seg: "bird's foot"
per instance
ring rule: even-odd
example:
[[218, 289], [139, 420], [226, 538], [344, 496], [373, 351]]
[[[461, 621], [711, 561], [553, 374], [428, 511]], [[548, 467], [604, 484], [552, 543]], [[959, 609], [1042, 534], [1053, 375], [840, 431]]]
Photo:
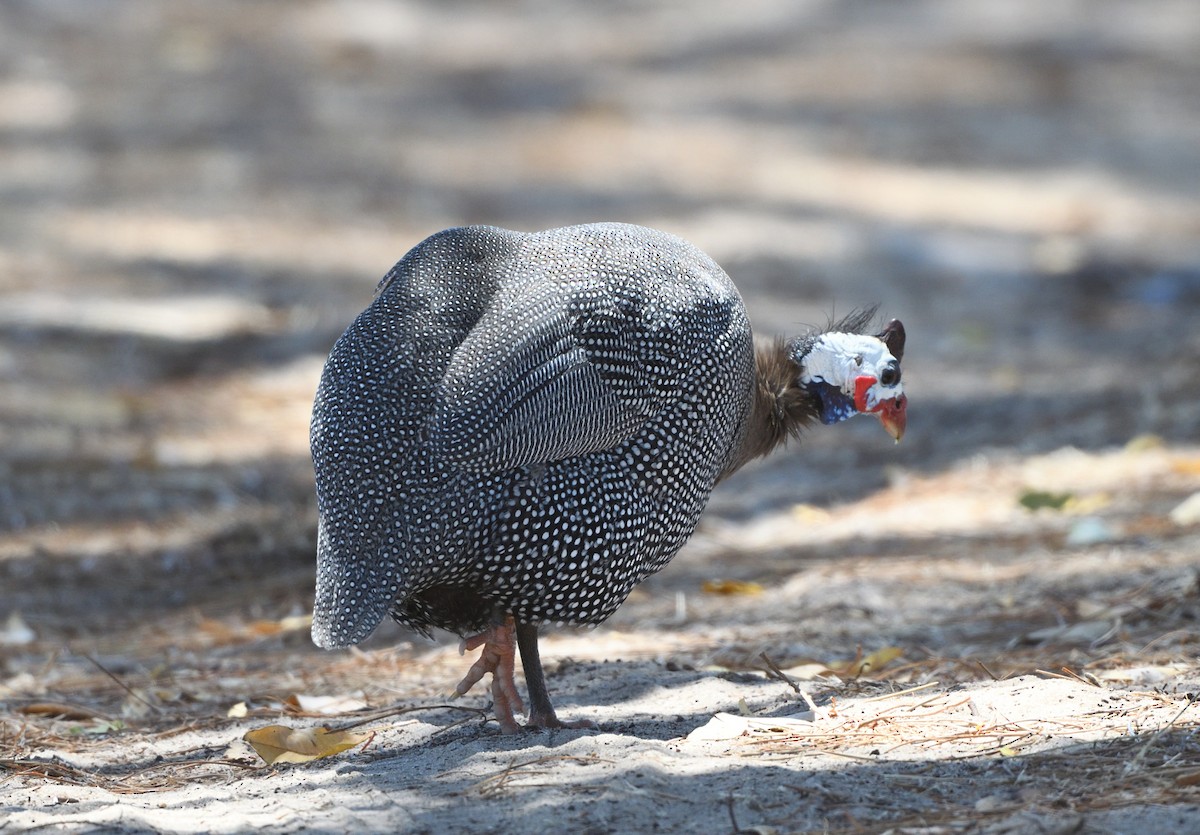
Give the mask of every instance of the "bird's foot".
[[530, 710], [529, 721], [525, 729], [593, 729], [597, 727], [596, 723], [586, 719], [571, 721], [559, 720], [552, 708], [548, 713], [535, 709]]
[[515, 718], [526, 710], [515, 685], [515, 659], [516, 655], [515, 628], [513, 618], [509, 615], [503, 624], [493, 626], [484, 632], [464, 640], [461, 646], [463, 652], [483, 647], [481, 654], [455, 689], [454, 696], [463, 696], [487, 673], [492, 675], [491, 692], [495, 712], [503, 734], [514, 734], [522, 731], [522, 726]]
[[[462, 653], [482, 647], [481, 654], [454, 690], [454, 697], [463, 696], [488, 673], [492, 675], [491, 691], [493, 706], [502, 734], [511, 735], [525, 730], [548, 729], [580, 729], [595, 728], [596, 724], [586, 719], [568, 722], [559, 719], [544, 692], [540, 699], [534, 694], [527, 724], [523, 725], [515, 718], [526, 710], [515, 685], [515, 662], [517, 647], [515, 621], [510, 614], [503, 624], [498, 624], [479, 634], [466, 639], [461, 644]], [[539, 683], [541, 679], [540, 665], [535, 656], [531, 663], [537, 663]]]

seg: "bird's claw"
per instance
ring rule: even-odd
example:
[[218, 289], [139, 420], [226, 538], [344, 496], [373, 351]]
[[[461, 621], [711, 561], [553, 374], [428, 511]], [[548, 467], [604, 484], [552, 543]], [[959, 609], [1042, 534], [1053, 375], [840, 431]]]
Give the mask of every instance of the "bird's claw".
[[516, 651], [513, 620], [510, 616], [504, 624], [492, 627], [484, 632], [464, 640], [461, 646], [464, 652], [482, 646], [482, 652], [455, 689], [455, 696], [463, 696], [488, 673], [492, 675], [491, 692], [494, 709], [503, 734], [515, 734], [523, 728], [516, 719], [516, 715], [525, 713], [525, 706], [517, 690], [515, 682], [515, 659]]

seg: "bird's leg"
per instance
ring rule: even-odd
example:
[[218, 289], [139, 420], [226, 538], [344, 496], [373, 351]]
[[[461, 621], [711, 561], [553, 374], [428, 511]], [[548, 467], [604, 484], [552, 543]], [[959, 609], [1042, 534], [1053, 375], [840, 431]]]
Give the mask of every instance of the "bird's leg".
[[510, 614], [502, 623], [494, 625], [485, 631], [464, 641], [461, 648], [464, 652], [483, 646], [481, 654], [454, 690], [455, 697], [463, 695], [487, 673], [492, 675], [491, 691], [494, 709], [503, 734], [516, 734], [522, 729], [515, 716], [524, 712], [524, 706], [516, 688], [515, 673], [514, 621]]
[[534, 624], [516, 623], [515, 630], [529, 695], [530, 707], [528, 728], [585, 728], [596, 727], [590, 720], [581, 720], [573, 722], [564, 722], [558, 719], [549, 697], [540, 660], [538, 646], [538, 627]]

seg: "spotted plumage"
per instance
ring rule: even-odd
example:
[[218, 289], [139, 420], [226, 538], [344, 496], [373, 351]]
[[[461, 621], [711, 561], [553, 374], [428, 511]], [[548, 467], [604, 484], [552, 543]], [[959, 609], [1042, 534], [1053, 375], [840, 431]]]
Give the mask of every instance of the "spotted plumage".
[[[311, 435], [320, 517], [313, 639], [324, 648], [361, 642], [387, 614], [415, 629], [445, 628], [466, 635], [489, 630], [511, 616], [519, 629], [545, 623], [597, 624], [613, 613], [637, 583], [662, 568], [692, 534], [714, 484], [766, 444], [748, 441], [760, 399], [750, 325], [736, 287], [716, 263], [687, 242], [662, 232], [621, 224], [594, 224], [526, 234], [489, 227], [457, 228], [434, 235], [409, 252], [381, 282], [376, 298], [336, 342], [325, 368], [314, 407]], [[799, 352], [813, 347], [812, 338], [788, 344], [782, 388], [799, 386]], [[816, 401], [799, 397], [796, 416], [825, 419]]]

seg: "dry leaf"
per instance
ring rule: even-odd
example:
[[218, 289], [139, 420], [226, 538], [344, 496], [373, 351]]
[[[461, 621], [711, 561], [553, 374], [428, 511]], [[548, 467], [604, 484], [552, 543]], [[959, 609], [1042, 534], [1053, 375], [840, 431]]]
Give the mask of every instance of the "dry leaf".
[[1130, 683], [1144, 686], [1160, 684], [1181, 674], [1190, 668], [1190, 664], [1179, 663], [1164, 665], [1148, 665], [1130, 668], [1123, 668], [1100, 671], [1095, 674], [1097, 679], [1108, 682]]
[[27, 715], [35, 715], [50, 716], [65, 719], [74, 720], [107, 719], [103, 714], [84, 706], [67, 704], [68, 703], [43, 702], [30, 704], [17, 708], [17, 712]]
[[794, 520], [802, 524], [813, 524], [828, 521], [830, 518], [830, 514], [827, 510], [808, 504], [795, 504], [791, 510], [791, 514]]
[[1061, 510], [1075, 497], [1070, 493], [1055, 493], [1047, 491], [1027, 490], [1018, 497], [1019, 504], [1029, 510], [1048, 509]]
[[367, 707], [362, 691], [354, 693], [325, 696], [312, 696], [304, 694], [295, 694], [284, 700], [302, 713], [332, 715], [360, 711]]
[[283, 762], [306, 762], [340, 753], [356, 746], [367, 740], [369, 735], [352, 733], [345, 731], [330, 731], [326, 728], [302, 729], [293, 729], [280, 725], [273, 725], [249, 731], [242, 738], [250, 744], [268, 765]]
[[156, 708], [153, 694], [141, 688], [134, 688], [129, 691], [121, 706], [121, 716], [126, 719], [141, 719], [151, 714]]
[[1200, 523], [1200, 492], [1195, 492], [1172, 510], [1169, 515], [1170, 521], [1179, 526], [1184, 527]]
[[279, 634], [284, 630], [279, 621], [265, 620], [261, 620], [252, 621], [244, 625], [244, 629], [248, 636], [259, 637], [268, 637]]
[[282, 631], [286, 632], [305, 631], [310, 629], [312, 625], [312, 614], [285, 617], [279, 621]]
[[248, 622], [226, 622], [209, 618], [200, 618], [198, 625], [199, 631], [206, 636], [216, 645], [232, 644], [256, 640], [307, 629], [311, 626], [311, 616], [292, 616], [277, 620], [256, 620]]
[[832, 674], [844, 679], [853, 679], [881, 668], [903, 654], [902, 648], [894, 647], [885, 647], [864, 657], [859, 652], [855, 659], [827, 667], [826, 674]]
[[32, 643], [36, 640], [36, 634], [24, 621], [19, 612], [13, 611], [0, 629], [0, 645], [15, 646], [22, 646]]
[[1192, 771], [1178, 776], [1175, 781], [1177, 786], [1193, 786], [1200, 785], [1200, 771]]
[[754, 582], [723, 579], [721, 580], [709, 580], [702, 583], [701, 589], [704, 593], [729, 596], [738, 595], [760, 595], [764, 590], [762, 585]]
[[1152, 434], [1143, 434], [1134, 437], [1127, 442], [1125, 446], [1125, 452], [1138, 453], [1161, 449], [1165, 446], [1163, 439], [1159, 436]]
[[1064, 504], [1062, 510], [1069, 515], [1085, 516], [1095, 513], [1112, 505], [1112, 497], [1107, 493], [1100, 492], [1082, 496], [1071, 496]]
[[68, 731], [72, 735], [80, 735], [99, 736], [117, 732], [127, 729], [126, 724], [120, 720], [99, 718], [93, 718], [90, 725], [73, 727]]
[[814, 680], [828, 673], [828, 666], [821, 662], [809, 659], [799, 659], [794, 663], [782, 671], [791, 679], [806, 680]]
[[767, 734], [788, 734], [809, 733], [818, 717], [810, 710], [793, 716], [762, 718], [764, 717], [738, 716], [727, 713], [717, 713], [705, 725], [691, 731], [685, 739], [689, 742], [706, 742], [730, 740], [754, 733]]
[[748, 726], [744, 718], [725, 713], [717, 713], [708, 723], [691, 731], [686, 738], [688, 742], [703, 741], [719, 741], [733, 739], [743, 736], [747, 732]]
[[240, 632], [217, 620], [210, 618], [202, 617], [197, 624], [198, 632], [204, 635], [215, 645], [219, 645], [237, 642], [241, 637]]
[[1200, 476], [1200, 457], [1179, 458], [1171, 463], [1171, 470], [1182, 475]]
[[303, 616], [291, 616], [276, 620], [255, 620], [246, 625], [246, 630], [253, 636], [264, 637], [291, 632], [307, 630], [311, 628], [312, 620], [311, 614]]

